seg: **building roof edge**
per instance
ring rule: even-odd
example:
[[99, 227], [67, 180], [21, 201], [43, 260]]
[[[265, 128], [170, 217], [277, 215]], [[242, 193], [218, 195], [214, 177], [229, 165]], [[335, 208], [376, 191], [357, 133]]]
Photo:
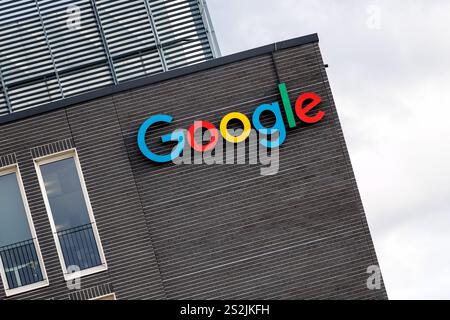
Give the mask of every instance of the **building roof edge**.
[[142, 87], [148, 85], [199, 72], [244, 60], [285, 49], [313, 43], [319, 42], [319, 36], [316, 33], [299, 37], [244, 51], [214, 59], [204, 62], [169, 71], [153, 75], [132, 80], [122, 83], [105, 87], [60, 100], [55, 101], [25, 110], [9, 114], [10, 115], [0, 116], [0, 125], [10, 123], [22, 119], [45, 113], [59, 109], [111, 95]]

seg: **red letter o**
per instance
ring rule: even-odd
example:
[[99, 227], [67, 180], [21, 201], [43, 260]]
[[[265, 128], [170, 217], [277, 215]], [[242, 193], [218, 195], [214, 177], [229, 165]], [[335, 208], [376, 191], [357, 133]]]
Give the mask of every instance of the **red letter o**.
[[[195, 121], [193, 125], [188, 129], [188, 141], [193, 149], [199, 152], [205, 152], [210, 150], [214, 148], [218, 142], [219, 137], [219, 133], [216, 127], [212, 123], [205, 121]], [[201, 143], [197, 143], [195, 139], [195, 132], [200, 128], [205, 128], [211, 132], [211, 138], [209, 143], [205, 145]]]

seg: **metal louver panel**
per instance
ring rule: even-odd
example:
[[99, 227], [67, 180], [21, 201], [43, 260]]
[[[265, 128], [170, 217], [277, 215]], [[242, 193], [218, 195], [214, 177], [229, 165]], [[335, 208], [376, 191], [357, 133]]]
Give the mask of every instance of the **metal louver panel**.
[[[85, 85], [86, 91], [114, 83], [111, 74], [111, 70], [108, 70], [109, 75], [105, 75], [105, 68], [108, 68], [107, 56], [95, 18], [92, 6], [90, 0], [79, 0], [75, 1], [59, 0], [39, 0], [38, 3], [48, 41], [60, 79], [63, 93], [66, 96], [84, 91], [75, 88], [81, 88]], [[80, 21], [71, 21], [70, 14], [80, 12]], [[72, 76], [74, 70], [80, 74], [76, 77]]]
[[103, 64], [95, 65], [92, 67], [87, 67], [83, 69], [77, 69], [70, 72], [66, 73], [60, 75], [61, 82], [63, 85], [66, 96], [74, 95], [77, 94], [93, 90], [97, 88], [103, 87], [107, 84], [112, 84], [110, 69], [106, 63], [101, 63]]
[[79, 94], [109, 85], [137, 78], [208, 60], [220, 54], [213, 38], [213, 32], [204, 0], [0, 0], [0, 116], [38, 106], [52, 101]]
[[204, 61], [213, 58], [213, 54], [208, 39], [206, 30], [201, 13], [201, 9], [197, 0], [146, 0], [149, 1], [157, 33], [163, 49], [165, 59], [169, 70], [179, 67]]
[[59, 86], [55, 76], [50, 77], [30, 82], [15, 86], [10, 86], [8, 89], [9, 98], [12, 106], [13, 111], [17, 111], [27, 109], [35, 106], [41, 104], [54, 100], [61, 98], [61, 94]]
[[3, 77], [9, 92], [9, 97], [12, 107], [12, 111], [16, 111], [30, 107], [40, 103], [44, 103], [62, 97], [57, 88], [52, 80], [56, 77], [50, 51], [47, 45], [44, 33], [34, 0], [15, 0], [13, 1], [1, 1], [0, 14], [0, 64]]
[[134, 55], [134, 56], [122, 58], [118, 58], [114, 60], [118, 79], [121, 82], [126, 80], [144, 76], [159, 73], [164, 71], [158, 51], [154, 50], [153, 52], [145, 53], [139, 53]]
[[3, 89], [4, 88], [0, 87], [0, 116], [8, 114], [9, 112], [5, 97], [3, 93]]
[[164, 71], [161, 59], [157, 49], [157, 45], [156, 41], [144, 2], [143, 0], [118, 0], [114, 1], [106, 0], [97, 0], [96, 2], [105, 35], [114, 64], [118, 80], [121, 81], [142, 76], [158, 73]]

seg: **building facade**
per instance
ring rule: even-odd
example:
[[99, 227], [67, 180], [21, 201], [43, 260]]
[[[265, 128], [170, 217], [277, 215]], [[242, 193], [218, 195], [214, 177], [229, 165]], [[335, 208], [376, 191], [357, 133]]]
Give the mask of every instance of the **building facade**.
[[219, 50], [205, 0], [14, 0], [3, 0], [0, 5], [0, 116], [16, 112], [132, 79], [146, 76], [209, 60], [220, 56]]
[[[368, 287], [368, 269], [378, 263], [321, 55], [317, 35], [310, 35], [115, 85], [5, 116], [0, 118], [0, 199], [9, 210], [0, 210], [0, 245], [1, 265], [0, 299], [93, 299], [98, 297], [124, 299], [387, 299], [382, 280], [378, 288]], [[161, 155], [173, 150], [159, 138], [177, 128], [188, 128], [197, 120], [203, 120], [218, 126], [228, 112], [238, 112], [250, 118], [256, 107], [277, 101], [280, 106], [295, 102], [295, 98], [304, 92], [313, 92], [321, 97], [322, 121], [289, 129], [279, 152], [279, 168], [277, 174], [261, 175], [263, 164], [195, 165], [153, 162], [147, 158], [138, 144], [138, 135], [145, 121], [158, 114], [171, 115], [173, 122], [166, 125], [155, 124], [146, 136], [149, 149]], [[268, 127], [274, 121], [267, 112], [260, 116]], [[280, 84], [284, 84], [286, 91], [280, 91]]]

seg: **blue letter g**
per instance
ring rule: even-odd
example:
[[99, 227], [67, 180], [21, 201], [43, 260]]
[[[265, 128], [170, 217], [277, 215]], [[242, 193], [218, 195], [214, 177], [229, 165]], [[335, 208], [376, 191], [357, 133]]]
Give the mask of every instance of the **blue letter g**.
[[145, 137], [148, 130], [153, 124], [160, 122], [171, 123], [173, 119], [171, 116], [159, 114], [150, 118], [143, 123], [139, 129], [138, 134], [138, 146], [143, 155], [149, 159], [155, 162], [164, 163], [172, 161], [180, 155], [184, 148], [185, 141], [185, 137], [183, 131], [177, 130], [169, 134], [163, 135], [161, 139], [163, 143], [174, 141], [178, 142], [177, 146], [174, 148], [170, 154], [163, 155], [159, 155], [152, 152], [148, 147], [145, 140]]

